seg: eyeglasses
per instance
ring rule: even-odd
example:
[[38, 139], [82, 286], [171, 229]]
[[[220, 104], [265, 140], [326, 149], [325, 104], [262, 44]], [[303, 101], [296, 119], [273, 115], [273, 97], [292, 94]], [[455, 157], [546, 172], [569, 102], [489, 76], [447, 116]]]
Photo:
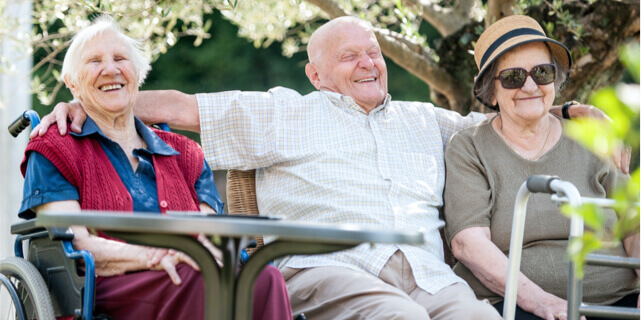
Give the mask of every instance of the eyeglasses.
[[524, 84], [528, 76], [532, 77], [533, 81], [539, 85], [546, 85], [555, 81], [556, 77], [556, 66], [553, 64], [542, 64], [533, 67], [529, 72], [522, 68], [511, 68], [500, 71], [498, 76], [493, 79], [499, 80], [503, 88], [508, 89], [514, 89], [521, 88]]

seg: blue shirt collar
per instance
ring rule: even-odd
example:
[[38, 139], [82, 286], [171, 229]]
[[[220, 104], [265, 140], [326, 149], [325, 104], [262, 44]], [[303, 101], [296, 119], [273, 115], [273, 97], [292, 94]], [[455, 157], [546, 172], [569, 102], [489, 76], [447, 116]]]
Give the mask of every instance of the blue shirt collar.
[[[138, 118], [134, 116], [136, 131], [142, 138], [148, 147], [146, 149], [149, 153], [167, 156], [172, 155], [179, 155], [179, 153], [164, 141]], [[93, 135], [98, 135], [101, 139], [112, 140], [105, 136], [95, 122], [89, 117], [87, 117], [80, 134], [70, 132], [71, 135], [77, 137], [87, 137]]]

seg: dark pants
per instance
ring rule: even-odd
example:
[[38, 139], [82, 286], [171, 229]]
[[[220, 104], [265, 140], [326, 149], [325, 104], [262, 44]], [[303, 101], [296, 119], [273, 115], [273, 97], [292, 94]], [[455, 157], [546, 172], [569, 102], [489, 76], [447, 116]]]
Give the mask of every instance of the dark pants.
[[[118, 320], [125, 319], [139, 320], [154, 319], [203, 319], [204, 313], [204, 283], [200, 273], [185, 264], [178, 264], [177, 269], [182, 281], [181, 285], [177, 286], [172, 283], [165, 271], [146, 271], [105, 278], [97, 284], [95, 314], [103, 314], [108, 315]], [[252, 320], [269, 320], [292, 319], [291, 307], [285, 283], [281, 274], [277, 269], [269, 265], [258, 276], [254, 290]]]
[[[636, 308], [639, 294], [635, 293], [626, 296], [610, 306], [627, 307], [631, 307]], [[517, 306], [515, 316], [515, 320], [541, 320], [543, 319], [535, 315], [524, 310]], [[502, 314], [504, 306], [503, 300], [502, 301], [493, 305], [499, 312], [501, 314]], [[603, 320], [612, 319], [612, 318], [587, 317], [588, 320]]]

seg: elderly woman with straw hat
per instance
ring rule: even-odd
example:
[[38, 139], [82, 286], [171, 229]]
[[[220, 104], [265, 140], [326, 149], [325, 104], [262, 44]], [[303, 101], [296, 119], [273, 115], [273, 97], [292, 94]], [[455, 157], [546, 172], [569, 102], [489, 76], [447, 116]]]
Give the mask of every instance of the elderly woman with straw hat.
[[[549, 113], [557, 92], [567, 78], [572, 62], [569, 50], [562, 44], [547, 37], [538, 23], [529, 16], [514, 15], [497, 21], [483, 33], [476, 44], [475, 59], [480, 71], [474, 83], [474, 95], [486, 105], [498, 111], [498, 115], [454, 135], [446, 151], [447, 177], [444, 198], [445, 233], [454, 255], [459, 261], [453, 270], [467, 281], [480, 299], [488, 299], [498, 310], [502, 311], [514, 201], [520, 184], [533, 174], [545, 174], [556, 175], [575, 184], [583, 196], [606, 197], [616, 184], [628, 177], [608, 163], [604, 162], [576, 143], [563, 135], [563, 120]], [[569, 219], [559, 213], [557, 206], [545, 195], [532, 195], [526, 218], [524, 244], [517, 302], [517, 319], [564, 319], [567, 307], [566, 292], [568, 273], [568, 260], [566, 252], [570, 227]], [[596, 304], [638, 306], [638, 271], [595, 266], [585, 268], [584, 289], [584, 301]], [[610, 254], [639, 256], [639, 238], [637, 234], [629, 237], [616, 247], [606, 250]], [[615, 211], [605, 211], [606, 226], [611, 226], [617, 218]]]

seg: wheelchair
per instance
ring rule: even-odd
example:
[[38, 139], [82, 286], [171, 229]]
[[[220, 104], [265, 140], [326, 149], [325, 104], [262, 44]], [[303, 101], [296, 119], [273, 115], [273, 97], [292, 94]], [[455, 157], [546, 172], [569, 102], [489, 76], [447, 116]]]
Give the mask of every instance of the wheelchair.
[[[95, 290], [94, 286], [95, 270], [93, 257], [89, 252], [74, 250], [72, 245], [73, 235], [65, 229], [36, 227], [33, 219], [11, 225], [11, 233], [17, 236], [14, 246], [15, 257], [8, 257], [0, 261], [0, 294], [9, 297], [10, 307], [0, 306], [0, 318], [15, 319], [53, 319], [57, 317], [71, 315], [75, 319], [103, 319], [107, 317], [92, 316]], [[40, 122], [36, 112], [31, 110], [26, 112], [9, 126], [9, 132], [15, 137], [29, 125], [35, 126]], [[83, 273], [78, 269], [79, 258], [85, 267]], [[23, 247], [26, 242], [28, 247], [27, 256], [25, 256]]]
[[[578, 190], [572, 183], [560, 180], [557, 176], [534, 175], [530, 177], [521, 186], [516, 197], [510, 244], [510, 248], [503, 314], [504, 319], [513, 320], [515, 316], [518, 279], [521, 258], [527, 202], [531, 193], [544, 193], [551, 194], [551, 198], [557, 205], [568, 203], [572, 206], [577, 207], [584, 203], [591, 203], [604, 207], [613, 207], [614, 200], [585, 197], [581, 196]], [[639, 319], [640, 313], [639, 309], [633, 308], [590, 305], [582, 303], [582, 280], [575, 275], [574, 262], [569, 263], [568, 292], [567, 300], [568, 304], [567, 320], [578, 320], [582, 315], [607, 318], [632, 319]], [[596, 265], [634, 269], [638, 269], [641, 261], [637, 258], [618, 257], [598, 254], [589, 254], [586, 259], [586, 265]], [[584, 222], [582, 217], [572, 215], [570, 229], [570, 240], [582, 237], [584, 230]]]
[[[0, 304], [0, 319], [55, 319], [59, 317], [88, 320], [112, 319], [107, 315], [93, 315], [95, 292], [95, 266], [93, 256], [87, 251], [74, 249], [72, 245], [73, 235], [67, 228], [44, 227], [36, 226], [34, 219], [12, 224], [11, 233], [17, 235], [14, 247], [15, 257], [9, 257], [0, 261], [0, 302], [6, 295], [11, 304], [8, 308]], [[38, 114], [31, 110], [25, 112], [9, 126], [10, 133], [15, 137], [29, 125], [36, 126], [40, 121]], [[250, 258], [245, 249], [241, 249], [240, 256], [243, 262]], [[167, 124], [158, 124], [153, 126], [161, 130], [170, 131]], [[248, 241], [248, 248], [256, 247], [256, 241]], [[296, 315], [295, 320], [305, 320], [305, 315]], [[23, 248], [26, 244], [28, 249], [26, 258]], [[84, 265], [84, 270], [80, 270], [79, 265]]]
[[[88, 251], [74, 249], [72, 245], [73, 235], [67, 228], [43, 228], [35, 225], [35, 219], [12, 224], [11, 233], [17, 235], [14, 247], [15, 257], [9, 257], [0, 261], [0, 297], [4, 295], [9, 297], [11, 307], [0, 306], [0, 318], [23, 320], [30, 319], [55, 319], [59, 317], [88, 320], [111, 319], [107, 315], [93, 315], [95, 292], [95, 265], [93, 257]], [[40, 121], [38, 114], [34, 111], [30, 110], [25, 112], [8, 127], [10, 133], [14, 138], [29, 126], [35, 127]], [[161, 130], [170, 131], [167, 124], [158, 124], [153, 126]], [[23, 246], [28, 245], [27, 257], [25, 257]], [[79, 265], [84, 265], [84, 271], [79, 270]]]

